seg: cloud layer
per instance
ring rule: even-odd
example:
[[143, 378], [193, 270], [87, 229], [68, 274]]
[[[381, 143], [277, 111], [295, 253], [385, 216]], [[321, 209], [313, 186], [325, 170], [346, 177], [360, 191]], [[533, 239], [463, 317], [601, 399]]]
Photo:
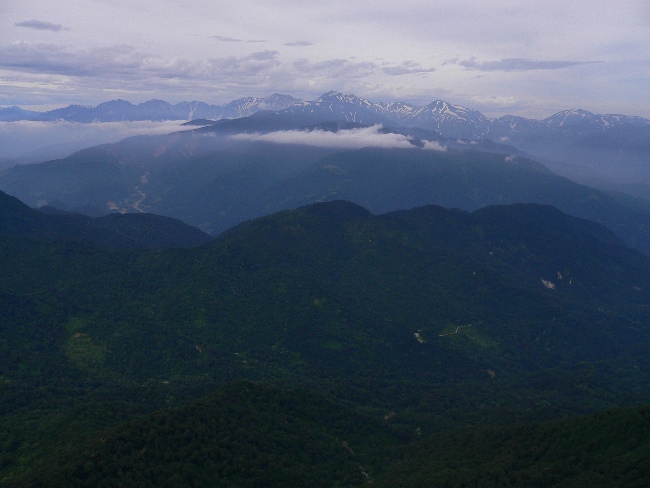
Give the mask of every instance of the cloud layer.
[[[385, 148], [401, 148], [408, 149], [417, 147], [412, 144], [413, 139], [411, 137], [393, 133], [383, 133], [381, 124], [370, 127], [346, 130], [334, 132], [320, 130], [304, 131], [281, 131], [264, 134], [238, 134], [230, 137], [234, 139], [268, 142], [280, 144], [289, 144], [348, 149], [358, 149], [366, 147]], [[446, 149], [436, 142], [424, 141], [424, 149], [441, 151]]]
[[232, 42], [239, 43], [237, 42], [252, 43], [261, 43], [265, 42], [264, 40], [250, 39], [241, 39], [222, 36], [212, 36], [212, 39], [214, 39], [221, 42]]
[[64, 27], [60, 24], [56, 24], [49, 22], [32, 19], [32, 20], [22, 21], [13, 25], [20, 27], [28, 28], [38, 30], [61, 31]]
[[[154, 77], [187, 79], [219, 80], [231, 80], [234, 75], [242, 77], [238, 80], [244, 84], [254, 83], [249, 77], [264, 77], [268, 80], [275, 78], [281, 81], [284, 77], [299, 76], [315, 77], [324, 76], [330, 79], [363, 77], [380, 73], [384, 73], [393, 76], [407, 74], [432, 72], [436, 68], [426, 68], [411, 59], [393, 67], [389, 63], [362, 62], [339, 58], [312, 63], [306, 58], [300, 58], [288, 64], [282, 60], [277, 50], [255, 51], [243, 56], [214, 57], [199, 61], [177, 59], [168, 62], [145, 53], [139, 52], [131, 45], [115, 45], [99, 48], [77, 49], [73, 47], [47, 43], [33, 44], [22, 42], [0, 47], [0, 69], [21, 70], [29, 72], [48, 73], [80, 77], [86, 76], [99, 77], [118, 77], [122, 79], [125, 75], [134, 79]], [[265, 42], [260, 41], [224, 38], [219, 37], [220, 42]], [[303, 42], [291, 45], [308, 46]]]
[[457, 64], [468, 69], [480, 71], [517, 71], [540, 70], [553, 70], [570, 68], [582, 65], [596, 63], [593, 61], [558, 61], [554, 60], [542, 61], [519, 58], [508, 58], [506, 59], [491, 61], [479, 61], [475, 59], [456, 61]]

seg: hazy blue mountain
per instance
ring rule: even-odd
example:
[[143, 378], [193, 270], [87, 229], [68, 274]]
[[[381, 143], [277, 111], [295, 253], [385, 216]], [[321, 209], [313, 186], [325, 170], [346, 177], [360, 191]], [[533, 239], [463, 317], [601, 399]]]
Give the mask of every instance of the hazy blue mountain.
[[282, 111], [282, 117], [288, 116], [304, 125], [328, 121], [356, 122], [363, 124], [383, 124], [394, 126], [418, 127], [435, 131], [445, 137], [478, 139], [489, 128], [489, 120], [479, 112], [438, 100], [424, 107], [420, 107], [403, 103], [376, 103], [348, 94], [333, 91], [325, 94], [313, 101], [306, 101], [294, 105]]
[[432, 203], [443, 206], [472, 210], [489, 205], [525, 202], [553, 205], [570, 214], [602, 223], [621, 236], [634, 247], [650, 254], [650, 235], [644, 230], [650, 222], [650, 205], [645, 201], [584, 186], [553, 173], [540, 164], [525, 158], [467, 150], [449, 150], [443, 153], [432, 153], [422, 151], [362, 149], [358, 151], [342, 152], [327, 157], [301, 174], [279, 185], [269, 200], [279, 200], [283, 195], [289, 207], [316, 201], [343, 198], [365, 206], [375, 212], [382, 212]]
[[0, 192], [0, 235], [4, 236], [63, 241], [85, 241], [116, 248], [131, 248], [136, 247], [149, 248], [188, 247], [204, 243], [211, 238], [206, 234], [175, 219], [145, 213], [135, 214], [113, 214], [93, 219], [85, 215], [63, 212], [53, 208], [32, 209], [15, 198]]
[[489, 120], [479, 112], [457, 105], [453, 105], [443, 101], [437, 100], [428, 105], [408, 114], [409, 116], [402, 119], [404, 124], [410, 126], [415, 126], [435, 131], [445, 137], [454, 138], [479, 139], [482, 137], [476, 135], [485, 133], [490, 124]]
[[143, 120], [204, 120], [241, 119], [233, 122], [221, 121], [215, 129], [223, 133], [296, 129], [326, 122], [354, 122], [366, 125], [381, 124], [396, 128], [417, 128], [434, 131], [449, 139], [488, 140], [512, 145], [551, 165], [555, 171], [583, 183], [629, 192], [637, 196], [646, 197], [650, 184], [650, 169], [647, 163], [650, 156], [650, 120], [639, 117], [613, 114], [596, 114], [580, 109], [561, 111], [541, 121], [508, 115], [491, 120], [475, 110], [437, 100], [423, 107], [402, 102], [375, 102], [348, 94], [331, 91], [312, 101], [302, 101], [287, 95], [275, 94], [264, 98], [247, 97], [218, 106], [199, 102], [183, 102], [173, 105], [155, 99], [136, 106], [120, 99], [103, 103], [95, 107], [71, 106], [43, 113], [33, 113], [14, 108], [0, 109], [0, 120], [65, 120], [81, 122]]
[[11, 106], [13, 107], [0, 108], [0, 121], [13, 121], [28, 120], [38, 115], [38, 112], [24, 110], [16, 106]]
[[376, 103], [348, 94], [333, 91], [325, 94], [313, 101], [306, 101], [294, 105], [284, 110], [277, 116], [289, 117], [303, 125], [329, 121], [342, 122], [354, 122], [368, 125], [375, 124], [383, 124], [393, 126], [417, 127], [428, 130], [432, 130], [445, 137], [478, 139], [477, 134], [484, 134], [489, 126], [489, 120], [477, 111], [471, 110], [439, 100], [423, 107], [402, 103]]
[[[639, 117], [594, 114], [584, 110], [565, 110], [540, 121], [508, 116], [493, 120], [490, 129], [482, 136], [507, 142], [544, 160], [550, 160], [565, 164], [554, 166], [569, 176], [585, 181], [589, 180], [589, 175], [584, 175], [572, 168], [572, 165], [582, 165], [599, 174], [603, 186], [607, 185], [629, 190], [631, 184], [642, 185], [647, 190], [650, 180], [650, 168], [648, 164], [650, 150], [650, 120]], [[636, 191], [632, 190], [633, 194], [648, 197], [648, 193], [641, 188]]]
[[259, 110], [281, 110], [300, 101], [288, 95], [275, 94], [270, 96], [257, 98], [251, 97], [234, 100], [224, 105], [210, 105], [203, 102], [181, 102], [174, 105], [161, 100], [152, 100], [136, 105], [124, 100], [115, 100], [102, 103], [96, 106], [71, 105], [67, 107], [39, 113], [12, 109], [0, 109], [0, 120], [36, 120], [47, 121], [62, 120], [85, 123], [94, 122], [133, 121], [148, 120], [152, 121], [175, 120], [192, 120], [198, 118], [212, 119], [233, 118], [247, 116]]
[[285, 109], [301, 101], [288, 95], [282, 95], [277, 93], [266, 97], [247, 97], [240, 99], [234, 100], [223, 106], [223, 114], [220, 118], [234, 118], [248, 116], [258, 111], [267, 110], [276, 111]]
[[[267, 132], [279, 127], [338, 131], [352, 128], [351, 122], [327, 123], [306, 127], [291, 119], [286, 113], [264, 111], [249, 117], [225, 121], [193, 131], [163, 136], [129, 138], [119, 143], [90, 148], [63, 159], [34, 165], [19, 166], [0, 172], [0, 189], [33, 206], [49, 205], [73, 211], [91, 208], [107, 211], [149, 212], [173, 217], [215, 235], [243, 221], [277, 211], [320, 201], [343, 198], [364, 206], [377, 213], [429, 204], [472, 210], [488, 205], [524, 202], [553, 205], [570, 214], [602, 223], [622, 237], [635, 248], [650, 254], [650, 202], [583, 186], [553, 173], [542, 165], [519, 154], [514, 148], [485, 141], [475, 144], [441, 138], [434, 133], [414, 128], [393, 130], [414, 136], [414, 149], [380, 149], [342, 150], [332, 147], [302, 146], [242, 140], [229, 136], [245, 132]], [[418, 138], [434, 141], [448, 148], [445, 152], [417, 148]]]
[[[629, 190], [629, 185], [643, 183], [643, 189], [632, 193], [644, 197], [644, 189], [650, 185], [650, 169], [647, 163], [650, 153], [650, 121], [641, 117], [596, 114], [583, 110], [565, 110], [542, 120], [511, 116], [489, 119], [479, 112], [439, 100], [422, 107], [404, 103], [377, 103], [354, 96], [330, 91], [313, 101], [304, 101], [279, 112], [259, 114], [253, 118], [225, 123], [218, 128], [223, 132], [252, 131], [256, 130], [267, 131], [277, 128], [294, 129], [329, 121], [387, 125], [393, 127], [415, 127], [435, 131], [446, 138], [476, 140], [489, 139], [498, 143], [507, 143], [538, 158], [555, 162], [554, 169], [581, 182], [597, 184], [603, 187]], [[587, 170], [578, 170], [581, 164]]]
[[425, 106], [418, 106], [401, 102], [374, 102], [348, 94], [331, 91], [312, 101], [302, 101], [287, 95], [274, 94], [263, 98], [248, 97], [232, 101], [222, 106], [210, 105], [203, 102], [183, 102], [173, 105], [160, 100], [152, 100], [136, 105], [123, 100], [105, 102], [95, 107], [75, 105], [42, 113], [25, 111], [16, 107], [0, 109], [0, 120], [56, 120], [60, 119], [81, 122], [131, 120], [158, 120], [229, 119], [249, 116], [260, 111], [284, 112], [284, 116], [294, 120], [300, 120], [301, 126], [329, 121], [340, 121], [370, 124], [384, 123], [396, 126], [418, 127], [437, 132], [444, 137], [473, 139], [490, 138], [498, 142], [498, 138], [511, 138], [523, 141], [540, 137], [577, 137], [595, 133], [604, 134], [616, 133], [620, 128], [641, 130], [645, 135], [650, 128], [650, 120], [639, 117], [610, 114], [606, 115], [596, 114], [583, 110], [567, 110], [559, 112], [543, 120], [528, 119], [509, 115], [490, 120], [478, 111], [437, 100]]
[[288, 95], [273, 94], [267, 97], [247, 97], [235, 100], [223, 105], [210, 105], [203, 102], [181, 102], [174, 105], [160, 100], [152, 100], [136, 105], [123, 100], [115, 100], [99, 104], [95, 107], [74, 105], [45, 112], [26, 111], [16, 107], [0, 108], [0, 120], [68, 120], [82, 122], [128, 120], [192, 120], [198, 118], [213, 119], [246, 117], [260, 111], [283, 111], [294, 117], [310, 118], [309, 122], [339, 121], [356, 122], [364, 124], [385, 123], [398, 126], [402, 125], [434, 130], [446, 137], [471, 139], [509, 137], [533, 137], [542, 134], [582, 135], [598, 131], [603, 133], [623, 127], [649, 128], [650, 121], [644, 118], [617, 114], [601, 115], [578, 109], [561, 111], [543, 120], [530, 119], [506, 115], [492, 120], [477, 111], [437, 99], [424, 107], [402, 102], [375, 102], [352, 95], [331, 91], [312, 101], [302, 101]]
[[542, 135], [574, 137], [595, 132], [607, 133], [625, 128], [633, 128], [650, 130], [650, 120], [639, 117], [620, 115], [601, 115], [582, 110], [565, 110], [542, 120], [529, 119], [507, 115], [496, 119], [489, 119], [477, 111], [439, 100], [422, 107], [404, 103], [377, 103], [349, 94], [331, 91], [314, 100], [297, 103], [281, 111], [287, 116], [301, 120], [302, 124], [330, 121], [341, 121], [368, 124], [384, 123], [396, 126], [413, 126], [435, 131], [444, 137], [473, 139], [492, 138], [495, 142], [504, 137], [534, 138]]

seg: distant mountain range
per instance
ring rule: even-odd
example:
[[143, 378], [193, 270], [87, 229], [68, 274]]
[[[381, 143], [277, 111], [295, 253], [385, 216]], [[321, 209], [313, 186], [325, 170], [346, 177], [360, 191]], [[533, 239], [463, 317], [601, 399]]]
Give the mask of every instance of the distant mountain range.
[[27, 111], [15, 106], [7, 108], [0, 108], [0, 121], [17, 121], [21, 120], [42, 121], [53, 121], [62, 120], [81, 123], [149, 120], [151, 121], [209, 119], [235, 118], [246, 116], [261, 110], [282, 110], [300, 101], [288, 95], [275, 94], [264, 98], [248, 97], [234, 100], [224, 105], [212, 105], [202, 102], [181, 102], [173, 105], [161, 100], [152, 100], [136, 105], [124, 100], [114, 100], [105, 102], [95, 106], [72, 105], [62, 108], [44, 112]]
[[343, 116], [345, 120], [366, 123], [386, 123], [390, 125], [417, 127], [435, 131], [444, 137], [462, 137], [470, 139], [478, 139], [489, 138], [495, 140], [506, 137], [535, 134], [562, 133], [577, 135], [599, 130], [604, 131], [622, 127], [650, 127], [650, 120], [639, 117], [620, 115], [601, 115], [582, 110], [565, 110], [542, 120], [530, 119], [508, 115], [494, 119], [487, 118], [481, 112], [439, 100], [435, 101], [425, 106], [419, 106], [403, 103], [374, 103], [357, 97], [330, 91], [314, 101], [297, 104], [286, 109], [288, 113], [302, 114], [323, 112]]
[[209, 120], [230, 119], [245, 117], [260, 111], [285, 112], [295, 117], [303, 119], [344, 121], [371, 124], [383, 123], [393, 126], [418, 127], [435, 131], [445, 137], [461, 137], [469, 139], [518, 137], [533, 134], [561, 133], [575, 135], [626, 128], [650, 127], [650, 120], [637, 116], [595, 114], [585, 110], [564, 110], [542, 120], [531, 119], [509, 115], [491, 119], [485, 116], [481, 112], [439, 100], [423, 106], [399, 102], [374, 102], [348, 94], [331, 91], [312, 101], [304, 101], [288, 95], [276, 94], [266, 97], [248, 97], [234, 100], [224, 105], [211, 105], [200, 101], [182, 102], [173, 105], [161, 100], [152, 100], [136, 105], [124, 100], [112, 100], [93, 106], [72, 105], [62, 108], [44, 112], [27, 111], [15, 106], [0, 109], [0, 121], [36, 120], [41, 121], [63, 120], [84, 123], [90, 122], [188, 120], [205, 119]]
[[[326, 122], [352, 122], [365, 125], [381, 124], [393, 128], [414, 128], [432, 131], [448, 139], [487, 140], [512, 145], [542, 161], [552, 170], [585, 184], [622, 190], [645, 198], [650, 192], [650, 120], [640, 117], [615, 114], [602, 115], [579, 109], [562, 111], [542, 120], [507, 115], [497, 118], [488, 118], [480, 112], [440, 100], [421, 106], [400, 102], [374, 102], [348, 94], [331, 91], [312, 101], [303, 101], [288, 95], [275, 94], [267, 97], [250, 97], [234, 100], [224, 105], [212, 105], [202, 102], [183, 102], [173, 105], [158, 99], [135, 105], [123, 100], [109, 101], [93, 107], [74, 105], [46, 112], [33, 112], [14, 107], [0, 109], [0, 121], [16, 121], [20, 120], [51, 121], [62, 120], [81, 123], [127, 121], [156, 121], [177, 120], [194, 121], [192, 125], [220, 125], [219, 130], [246, 131], [268, 131], [294, 129]], [[223, 121], [231, 119], [240, 120], [224, 126]]]
[[423, 107], [404, 103], [375, 103], [358, 97], [330, 91], [315, 100], [297, 103], [275, 113], [259, 112], [251, 117], [259, 124], [262, 120], [266, 123], [254, 130], [280, 126], [287, 129], [330, 121], [413, 128], [435, 131], [440, 136], [453, 139], [486, 140], [512, 145], [545, 163], [554, 171], [583, 183], [595, 186], [624, 189], [638, 196], [647, 196], [650, 191], [650, 120], [635, 116], [594, 114], [584, 110], [565, 110], [542, 120], [530, 119], [508, 115], [491, 120], [480, 112], [439, 100]]

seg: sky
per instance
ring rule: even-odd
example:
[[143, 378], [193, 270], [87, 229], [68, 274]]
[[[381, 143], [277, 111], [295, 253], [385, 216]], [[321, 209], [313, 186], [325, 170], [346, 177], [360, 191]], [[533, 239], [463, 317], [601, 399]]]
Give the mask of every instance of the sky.
[[369, 1], [219, 0], [0, 0], [0, 107], [16, 105], [26, 109], [43, 110], [74, 104], [91, 105], [118, 98], [138, 103], [157, 98], [173, 103], [196, 100], [219, 105], [238, 98], [283, 93], [311, 101], [331, 89], [377, 101], [403, 101], [423, 105], [439, 99], [483, 112], [488, 118], [511, 114], [543, 119], [563, 109], [580, 108], [597, 113], [617, 113], [650, 117], [650, 0], [547, 0], [539, 3], [526, 0], [379, 0]]

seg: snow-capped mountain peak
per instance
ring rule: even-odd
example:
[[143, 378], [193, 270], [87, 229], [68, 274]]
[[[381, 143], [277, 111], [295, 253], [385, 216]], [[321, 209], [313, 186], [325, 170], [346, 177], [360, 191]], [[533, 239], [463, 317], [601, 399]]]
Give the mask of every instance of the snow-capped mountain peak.
[[322, 95], [313, 102], [318, 103], [328, 103], [343, 104], [369, 107], [375, 105], [371, 102], [367, 100], [363, 99], [351, 94], [346, 94], [339, 92], [335, 91], [331, 91]]
[[223, 111], [220, 118], [237, 118], [247, 116], [259, 111], [264, 110], [278, 111], [283, 110], [301, 101], [288, 95], [282, 95], [276, 93], [270, 96], [261, 98], [255, 97], [247, 97], [231, 101], [222, 107]]
[[579, 123], [587, 121], [588, 122], [593, 121], [594, 117], [595, 117], [593, 113], [582, 109], [572, 109], [559, 112], [543, 120], [548, 126], [555, 127], [562, 127], [567, 125]]

